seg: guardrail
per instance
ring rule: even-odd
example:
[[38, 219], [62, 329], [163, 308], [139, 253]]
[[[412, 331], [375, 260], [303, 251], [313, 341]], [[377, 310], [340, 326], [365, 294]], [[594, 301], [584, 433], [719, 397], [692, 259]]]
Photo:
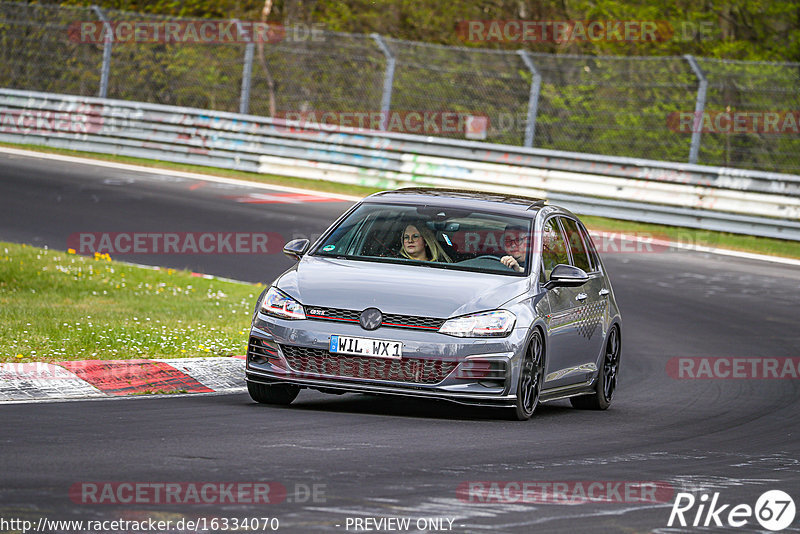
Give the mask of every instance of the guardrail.
[[795, 240], [800, 240], [800, 176], [757, 171], [575, 153], [404, 134], [357, 130], [238, 114], [107, 99], [0, 89], [0, 141], [30, 144], [191, 164], [384, 188], [415, 184], [479, 189], [536, 196], [552, 200], [579, 213], [631, 220]]

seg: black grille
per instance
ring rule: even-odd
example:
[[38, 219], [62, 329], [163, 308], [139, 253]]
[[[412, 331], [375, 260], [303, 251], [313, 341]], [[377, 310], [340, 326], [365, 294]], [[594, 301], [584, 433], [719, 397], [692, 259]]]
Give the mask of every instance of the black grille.
[[250, 337], [248, 348], [248, 360], [256, 362], [272, 361], [280, 359], [279, 358], [277, 351], [262, 340], [255, 337]]
[[281, 350], [291, 369], [300, 374], [304, 373], [319, 375], [422, 384], [436, 384], [445, 379], [457, 366], [456, 362], [428, 359], [389, 359], [369, 357], [334, 355], [323, 349], [281, 345]]
[[[381, 326], [392, 328], [400, 328], [426, 330], [434, 331], [439, 329], [445, 321], [445, 319], [395, 314], [384, 314]], [[335, 308], [327, 308], [312, 306], [308, 306], [306, 316], [311, 319], [343, 322], [358, 323], [361, 311]]]
[[468, 359], [459, 370], [455, 377], [459, 379], [465, 379], [478, 381], [485, 380], [504, 381], [507, 374], [506, 361], [498, 359], [494, 360]]
[[446, 320], [442, 319], [416, 316], [389, 314], [385, 314], [382, 326], [394, 326], [404, 328], [433, 329], [438, 330]]

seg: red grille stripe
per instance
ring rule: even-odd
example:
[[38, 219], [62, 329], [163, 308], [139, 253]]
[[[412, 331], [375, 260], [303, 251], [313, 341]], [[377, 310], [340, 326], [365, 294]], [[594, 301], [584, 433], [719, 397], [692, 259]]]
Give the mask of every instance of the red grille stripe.
[[360, 322], [356, 319], [340, 318], [335, 317], [331, 317], [319, 315], [307, 314], [307, 318], [308, 317], [327, 320], [341, 321], [350, 322]]

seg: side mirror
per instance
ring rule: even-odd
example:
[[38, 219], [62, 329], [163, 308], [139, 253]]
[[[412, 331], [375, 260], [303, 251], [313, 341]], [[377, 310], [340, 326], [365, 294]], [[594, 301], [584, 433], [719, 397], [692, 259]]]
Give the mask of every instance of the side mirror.
[[285, 244], [283, 249], [283, 253], [287, 256], [291, 258], [299, 261], [308, 249], [310, 242], [308, 239], [295, 239]]
[[564, 264], [557, 264], [553, 270], [548, 281], [544, 285], [545, 289], [550, 289], [556, 287], [571, 287], [583, 285], [589, 280], [587, 273], [580, 268]]

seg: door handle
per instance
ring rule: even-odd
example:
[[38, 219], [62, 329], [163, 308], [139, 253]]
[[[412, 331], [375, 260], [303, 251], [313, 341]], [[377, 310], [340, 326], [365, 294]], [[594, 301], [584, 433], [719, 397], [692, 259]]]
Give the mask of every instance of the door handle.
[[576, 300], [581, 301], [585, 300], [587, 298], [587, 294], [585, 293], [580, 293], [576, 296]]
[[604, 288], [599, 291], [599, 296], [604, 297], [602, 296], [607, 296], [610, 292], [608, 289]]

